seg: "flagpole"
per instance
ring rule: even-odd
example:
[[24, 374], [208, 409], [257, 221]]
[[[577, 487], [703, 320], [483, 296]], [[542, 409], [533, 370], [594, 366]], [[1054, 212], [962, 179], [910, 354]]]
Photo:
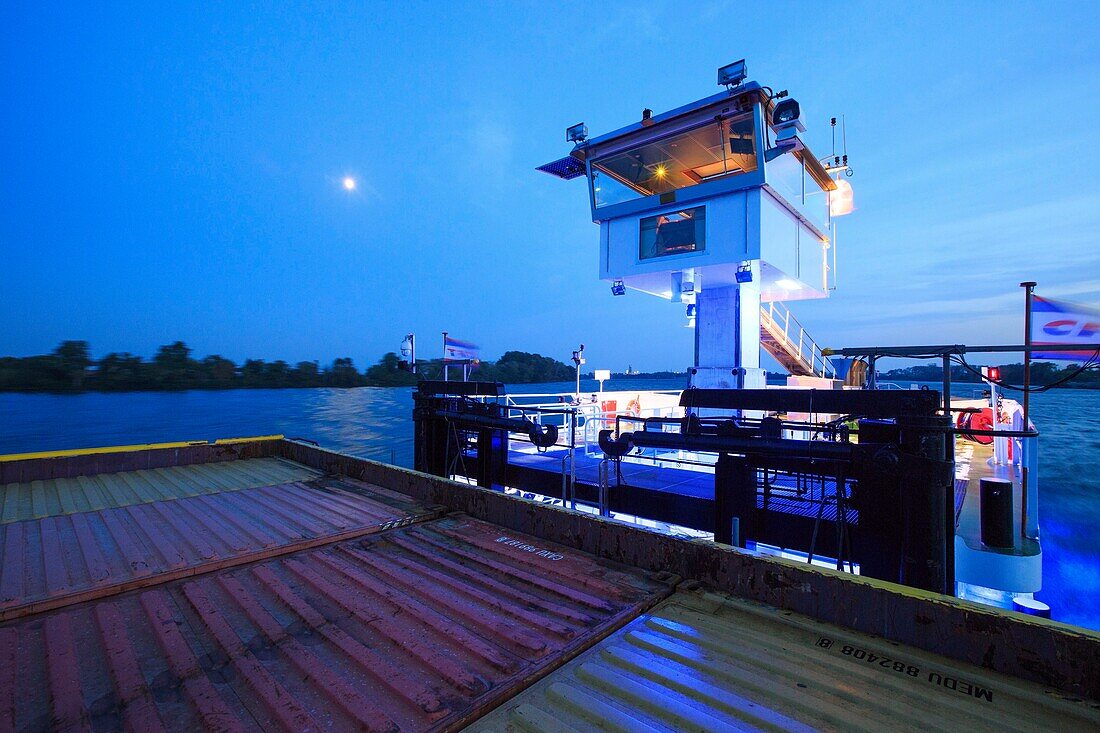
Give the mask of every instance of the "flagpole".
[[442, 332], [443, 338], [443, 361], [444, 377], [444, 381], [449, 381], [449, 370], [447, 362], [447, 354], [446, 350], [447, 346], [447, 338], [448, 332]]
[[[1026, 281], [1019, 284], [1025, 291], [1025, 334], [1024, 342], [1026, 349], [1024, 355], [1023, 393], [1023, 427], [1025, 431], [1029, 430], [1030, 376], [1032, 337], [1032, 309], [1033, 291], [1037, 283], [1033, 281]], [[1020, 532], [1022, 537], [1027, 538], [1028, 513], [1029, 473], [1026, 459], [1021, 461], [1021, 523]], [[1030, 455], [1031, 449], [1030, 443], [1025, 455]], [[1031, 440], [1025, 437], [1021, 442], [1021, 448], [1024, 441]]]

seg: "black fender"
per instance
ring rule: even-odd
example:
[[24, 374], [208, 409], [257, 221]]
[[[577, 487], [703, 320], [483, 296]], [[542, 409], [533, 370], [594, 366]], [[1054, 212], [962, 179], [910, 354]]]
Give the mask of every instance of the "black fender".
[[599, 431], [598, 438], [598, 442], [600, 447], [607, 456], [614, 458], [621, 458], [631, 452], [634, 447], [632, 439], [632, 433], [625, 433], [621, 435], [616, 439], [612, 438], [613, 430], [608, 429]]
[[528, 435], [532, 443], [539, 448], [548, 448], [556, 443], [559, 435], [558, 428], [554, 425], [540, 425], [533, 423], [528, 427]]

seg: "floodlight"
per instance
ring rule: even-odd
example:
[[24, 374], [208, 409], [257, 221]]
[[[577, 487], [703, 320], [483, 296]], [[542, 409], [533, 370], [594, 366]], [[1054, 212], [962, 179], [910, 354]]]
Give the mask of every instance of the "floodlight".
[[744, 264], [739, 266], [735, 274], [735, 281], [740, 284], [753, 282], [751, 266], [747, 264]]
[[718, 71], [718, 85], [730, 88], [740, 85], [747, 77], [746, 61], [743, 59], [736, 62], [720, 68]]
[[626, 289], [623, 280], [615, 280], [611, 287], [612, 294], [615, 296], [620, 296], [625, 295]]
[[579, 123], [567, 128], [566, 133], [567, 142], [571, 142], [579, 144], [585, 141], [588, 136], [588, 127], [583, 123]]
[[777, 103], [773, 111], [772, 118], [773, 125], [779, 125], [789, 123], [798, 120], [800, 116], [800, 104], [794, 99], [789, 98]]
[[804, 132], [806, 128], [800, 119], [801, 113], [799, 103], [794, 99], [788, 98], [775, 105], [772, 114], [772, 126], [781, 133], [776, 138], [783, 139], [791, 137], [797, 132]]

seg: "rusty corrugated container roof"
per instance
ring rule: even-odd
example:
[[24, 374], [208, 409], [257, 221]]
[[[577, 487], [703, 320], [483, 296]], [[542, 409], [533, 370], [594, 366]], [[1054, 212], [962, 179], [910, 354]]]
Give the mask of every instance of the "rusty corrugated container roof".
[[[439, 516], [439, 509], [427, 509], [403, 495], [346, 477], [319, 477], [318, 471], [294, 469], [288, 461], [260, 466], [252, 461], [224, 461], [177, 468], [181, 483], [189, 476], [201, 476], [206, 485], [221, 485], [225, 490], [164, 501], [147, 501], [93, 511], [66, 513], [39, 519], [0, 524], [0, 620], [85, 599], [98, 595], [259, 559], [275, 553], [372, 532], [409, 519]], [[138, 486], [134, 475], [151, 473], [141, 471], [85, 477], [99, 480], [99, 485]], [[232, 488], [289, 475], [311, 476], [310, 480], [249, 488]]]
[[12, 522], [158, 501], [314, 479], [321, 475], [318, 471], [282, 458], [256, 458], [249, 459], [110, 473], [98, 473], [67, 478], [45, 479], [0, 485], [0, 522]]
[[386, 731], [441, 729], [468, 721], [667, 595], [671, 586], [654, 576], [459, 515], [297, 553], [85, 603], [0, 625], [0, 729], [265, 730], [355, 730]]
[[[14, 603], [0, 614], [0, 731], [45, 729], [226, 730], [451, 730], [473, 723], [471, 730], [648, 729], [652, 730], [793, 729], [1099, 729], [1100, 704], [1067, 696], [1068, 692], [1095, 697], [1097, 635], [1044, 620], [1025, 619], [939, 596], [904, 593], [884, 583], [747, 555], [712, 543], [681, 540], [288, 441], [267, 439], [15, 459], [0, 463], [5, 478], [27, 481], [204, 464], [219, 477], [215, 492], [80, 511], [0, 524], [0, 590]], [[254, 486], [240, 471], [254, 458], [283, 457], [313, 467], [306, 480]], [[684, 589], [662, 605], [677, 582], [667, 568], [755, 601]], [[845, 629], [793, 613], [793, 609], [862, 630]], [[915, 646], [902, 646], [868, 634], [882, 634]]]
[[817, 730], [854, 731], [1094, 731], [1100, 729], [1100, 710], [1096, 705], [1033, 684], [767, 606], [711, 592], [681, 591], [467, 728], [469, 733], [607, 730], [630, 731]]

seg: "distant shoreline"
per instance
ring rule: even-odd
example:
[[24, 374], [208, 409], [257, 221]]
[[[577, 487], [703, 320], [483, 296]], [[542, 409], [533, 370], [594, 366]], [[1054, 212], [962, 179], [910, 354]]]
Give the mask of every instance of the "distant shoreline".
[[[313, 390], [326, 389], [347, 390], [367, 388], [374, 389], [413, 388], [416, 384], [398, 385], [356, 385], [352, 386], [314, 385], [305, 386], [297, 385], [272, 386], [268, 385], [194, 386], [171, 388], [99, 389], [94, 388], [61, 390], [39, 389], [0, 389], [0, 395], [38, 395], [71, 396], [90, 394], [134, 394], [200, 392]], [[643, 381], [666, 381], [676, 377], [643, 375], [613, 377], [606, 385], [606, 391], [618, 391], [615, 386], [615, 380], [629, 379]], [[1058, 390], [1072, 390], [1095, 391], [1100, 389], [1100, 384], [1083, 384], [1069, 383], [1052, 388]], [[907, 383], [938, 384], [943, 380], [902, 379], [879, 377], [879, 381], [897, 383], [903, 385]], [[551, 380], [527, 382], [509, 382], [505, 386], [517, 386], [562, 383], [570, 380]], [[952, 386], [982, 386], [982, 382], [952, 380]], [[1002, 387], [1006, 396], [1019, 393], [1021, 389], [1010, 387]], [[582, 381], [591, 382], [593, 378], [582, 376]]]
[[497, 361], [479, 360], [475, 355], [465, 361], [419, 360], [413, 365], [394, 352], [385, 353], [376, 364], [360, 371], [349, 357], [338, 358], [325, 367], [317, 361], [302, 361], [292, 364], [282, 360], [247, 359], [240, 365], [217, 354], [195, 359], [189, 346], [180, 341], [160, 347], [151, 360], [129, 353], [110, 353], [98, 360], [92, 358], [89, 342], [83, 341], [63, 341], [51, 354], [25, 357], [0, 357], [0, 392], [36, 393], [133, 392], [283, 388], [347, 388], [365, 386], [414, 386], [423, 375], [445, 376], [449, 367], [453, 373], [468, 369], [478, 380], [511, 383], [535, 383], [572, 380], [575, 375], [574, 368], [550, 357], [522, 351], [506, 351]]
[[[349, 357], [338, 358], [325, 367], [316, 361], [303, 361], [293, 365], [281, 360], [247, 359], [241, 366], [217, 354], [194, 359], [191, 348], [179, 341], [161, 347], [150, 361], [129, 353], [111, 353], [97, 360], [92, 358], [87, 341], [64, 341], [49, 355], [24, 357], [0, 357], [0, 393], [47, 394], [173, 392], [199, 390], [336, 388], [414, 386], [425, 376], [440, 380], [449, 368], [454, 375], [468, 369], [473, 380], [516, 385], [573, 382], [577, 374], [573, 366], [536, 353], [507, 351], [496, 362], [472, 358], [460, 363], [417, 359], [414, 366], [393, 351], [385, 354], [373, 365], [360, 372]], [[1031, 382], [1036, 386], [1070, 384], [1079, 389], [1100, 389], [1100, 371], [1090, 362], [1091, 370], [1072, 364], [1060, 367], [1046, 360], [1031, 364]], [[880, 382], [917, 382], [933, 384], [943, 381], [943, 369], [938, 365], [926, 364], [877, 373]], [[640, 373], [611, 373], [611, 386], [622, 380], [680, 380], [686, 387], [687, 373], [664, 371]], [[951, 382], [962, 385], [983, 383], [977, 368], [961, 363], [950, 367]], [[1000, 365], [1000, 378], [1006, 386], [1023, 384], [1024, 364]], [[767, 380], [784, 380], [786, 375], [766, 372]], [[580, 375], [587, 380], [594, 380], [594, 372]]]

